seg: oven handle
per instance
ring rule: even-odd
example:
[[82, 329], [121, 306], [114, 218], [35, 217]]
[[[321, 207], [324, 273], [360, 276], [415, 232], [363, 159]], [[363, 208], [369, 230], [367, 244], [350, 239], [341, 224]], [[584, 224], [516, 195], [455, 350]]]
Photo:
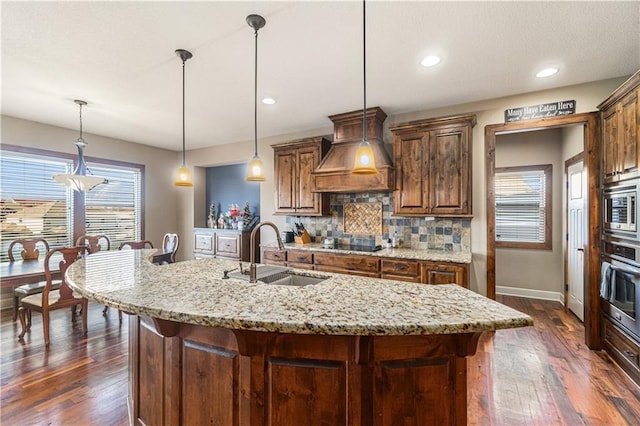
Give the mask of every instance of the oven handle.
[[611, 269], [627, 273], [632, 274], [630, 275], [640, 276], [640, 270], [623, 267], [611, 264]]

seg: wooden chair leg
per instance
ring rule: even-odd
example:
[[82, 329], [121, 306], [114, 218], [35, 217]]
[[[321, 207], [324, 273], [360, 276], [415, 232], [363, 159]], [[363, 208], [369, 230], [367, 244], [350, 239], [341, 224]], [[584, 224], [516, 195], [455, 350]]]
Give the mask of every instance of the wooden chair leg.
[[26, 312], [27, 318], [27, 322], [28, 326], [27, 329], [30, 329], [32, 324], [32, 313], [31, 309], [26, 308], [22, 307]]
[[82, 299], [82, 318], [83, 334], [85, 337], [88, 333], [87, 315], [88, 307], [88, 299], [84, 298], [86, 299]]
[[103, 310], [102, 312], [103, 316], [106, 316], [109, 308], [107, 305], [105, 305]]
[[49, 311], [45, 309], [44, 308], [42, 312], [43, 324], [43, 329], [45, 345], [48, 349], [50, 343], [49, 332]]
[[15, 322], [16, 321], [19, 307], [19, 299], [14, 293], [13, 300], [13, 309], [14, 307], [13, 314], [13, 322]]
[[122, 323], [122, 311], [120, 310], [118, 310], [119, 322]]
[[22, 341], [24, 336], [26, 332], [30, 327], [30, 324], [28, 327], [27, 322], [25, 316], [25, 308], [23, 307], [19, 307], [18, 312], [18, 316], [20, 320], [21, 326], [21, 332], [18, 337], [18, 341]]

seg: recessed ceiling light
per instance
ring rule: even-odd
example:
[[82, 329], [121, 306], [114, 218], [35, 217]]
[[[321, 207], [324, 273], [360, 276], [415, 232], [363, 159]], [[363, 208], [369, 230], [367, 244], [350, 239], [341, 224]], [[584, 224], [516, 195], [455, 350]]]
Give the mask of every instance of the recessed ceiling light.
[[551, 68], [546, 68], [540, 71], [536, 74], [536, 77], [541, 78], [548, 77], [557, 73], [558, 72], [558, 68], [549, 67]]
[[262, 99], [262, 103], [268, 105], [272, 105], [276, 103], [276, 100], [272, 98], [268, 97], [266, 97]]
[[435, 56], [431, 55], [426, 57], [420, 62], [422, 66], [427, 67], [429, 67], [437, 65], [442, 60], [437, 56]]

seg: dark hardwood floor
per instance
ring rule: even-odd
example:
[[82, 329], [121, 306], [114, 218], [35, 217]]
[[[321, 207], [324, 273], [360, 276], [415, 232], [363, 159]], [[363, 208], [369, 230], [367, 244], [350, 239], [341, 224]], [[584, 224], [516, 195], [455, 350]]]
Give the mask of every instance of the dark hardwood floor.
[[[578, 320], [558, 303], [520, 298], [499, 296], [498, 300], [534, 317], [535, 327], [486, 333], [480, 340], [477, 354], [468, 361], [469, 425], [638, 425], [640, 417], [640, 390], [601, 352], [589, 351], [584, 344], [584, 329]], [[32, 330], [25, 338], [25, 344], [18, 343], [19, 324], [11, 322], [11, 312], [2, 312], [0, 328], [0, 425], [124, 425], [128, 423], [126, 398], [127, 392], [127, 315], [119, 325], [117, 310], [111, 309], [107, 318], [102, 316], [102, 305], [89, 303], [89, 335], [83, 339], [80, 321], [72, 324], [70, 311], [62, 310], [53, 312], [51, 344], [49, 351], [45, 351], [40, 316], [34, 313]]]

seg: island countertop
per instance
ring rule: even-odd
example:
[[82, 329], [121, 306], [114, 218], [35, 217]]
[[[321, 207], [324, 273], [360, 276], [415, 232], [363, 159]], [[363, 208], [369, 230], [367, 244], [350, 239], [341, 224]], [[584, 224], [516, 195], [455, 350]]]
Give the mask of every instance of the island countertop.
[[150, 263], [149, 258], [154, 250], [129, 250], [96, 253], [75, 262], [67, 272], [67, 280], [74, 291], [90, 299], [137, 315], [191, 324], [245, 330], [301, 334], [344, 335], [417, 335], [469, 333], [528, 326], [534, 323], [529, 316], [454, 284], [446, 285], [428, 285], [320, 272], [296, 270], [298, 274], [327, 277], [322, 283], [302, 287], [254, 283], [234, 278], [222, 279], [224, 272], [238, 267], [238, 262], [216, 259], [200, 259], [158, 266]]

